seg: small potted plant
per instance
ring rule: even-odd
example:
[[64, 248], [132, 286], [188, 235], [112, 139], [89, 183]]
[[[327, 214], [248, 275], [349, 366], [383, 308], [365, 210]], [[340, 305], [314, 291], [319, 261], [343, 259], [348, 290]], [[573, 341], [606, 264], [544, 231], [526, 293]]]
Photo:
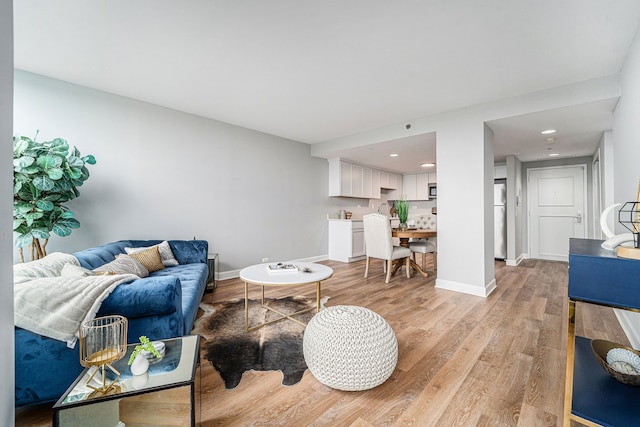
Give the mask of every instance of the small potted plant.
[[136, 345], [129, 359], [128, 363], [131, 367], [131, 371], [133, 375], [139, 375], [143, 374], [147, 371], [149, 364], [148, 360], [142, 352], [146, 351], [152, 354], [158, 358], [162, 357], [162, 356], [146, 336], [139, 336], [140, 344]]
[[407, 229], [408, 227], [407, 223], [409, 206], [408, 207], [408, 202], [403, 196], [401, 199], [397, 200], [396, 205], [398, 216], [400, 221], [399, 228], [402, 229]]

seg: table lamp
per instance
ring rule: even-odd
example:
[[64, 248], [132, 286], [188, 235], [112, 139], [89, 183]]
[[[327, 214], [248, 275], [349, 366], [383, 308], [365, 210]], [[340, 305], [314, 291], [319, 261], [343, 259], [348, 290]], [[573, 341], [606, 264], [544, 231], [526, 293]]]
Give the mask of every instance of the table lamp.
[[[96, 318], [83, 324], [80, 329], [80, 364], [85, 367], [97, 367], [87, 381], [87, 386], [94, 390], [88, 397], [97, 397], [120, 391], [121, 386], [117, 382], [121, 374], [110, 364], [125, 357], [127, 346], [127, 330], [128, 322], [125, 317], [117, 315]], [[102, 378], [100, 387], [96, 387], [90, 384], [98, 371], [100, 371]], [[106, 367], [116, 374], [116, 378], [107, 385]]]

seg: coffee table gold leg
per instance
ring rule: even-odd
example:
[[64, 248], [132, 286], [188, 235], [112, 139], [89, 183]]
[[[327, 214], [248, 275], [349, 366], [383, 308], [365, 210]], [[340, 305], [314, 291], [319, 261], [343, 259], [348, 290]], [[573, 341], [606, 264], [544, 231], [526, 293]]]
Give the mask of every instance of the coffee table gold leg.
[[317, 312], [319, 312], [321, 308], [321, 282], [319, 282], [321, 281], [317, 282], [317, 304], [316, 309], [317, 307]]
[[248, 314], [248, 284], [249, 283], [245, 282], [245, 329], [247, 333], [249, 331]]

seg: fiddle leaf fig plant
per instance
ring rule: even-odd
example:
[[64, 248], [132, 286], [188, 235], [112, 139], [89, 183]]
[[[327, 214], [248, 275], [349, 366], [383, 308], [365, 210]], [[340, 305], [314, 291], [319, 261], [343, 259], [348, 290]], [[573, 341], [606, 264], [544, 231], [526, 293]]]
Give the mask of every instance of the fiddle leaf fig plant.
[[80, 224], [70, 209], [63, 204], [81, 195], [78, 189], [90, 176], [86, 165], [94, 165], [96, 161], [93, 155], [82, 156], [76, 147], [70, 148], [66, 140], [57, 137], [51, 141], [37, 142], [37, 131], [34, 139], [23, 136], [13, 136], [13, 178], [14, 184], [13, 231], [18, 234], [15, 240], [15, 245], [18, 249], [21, 261], [24, 262], [23, 247], [30, 246], [30, 260], [38, 259], [46, 256], [46, 246], [52, 233], [61, 237], [69, 236], [73, 229], [79, 228]]

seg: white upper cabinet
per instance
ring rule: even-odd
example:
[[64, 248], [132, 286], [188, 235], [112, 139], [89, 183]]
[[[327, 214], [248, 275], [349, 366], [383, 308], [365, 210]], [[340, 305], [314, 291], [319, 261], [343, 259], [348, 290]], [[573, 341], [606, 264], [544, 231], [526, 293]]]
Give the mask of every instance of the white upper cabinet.
[[388, 187], [389, 183], [389, 173], [385, 171], [380, 171], [380, 187], [386, 189], [390, 187]]
[[353, 164], [355, 165], [351, 165], [351, 196], [360, 198], [364, 197], [364, 192], [363, 188], [364, 184], [364, 168], [361, 166]]
[[381, 186], [380, 182], [381, 178], [381, 171], [376, 169], [372, 169], [372, 191], [371, 198], [376, 199], [380, 199], [381, 197]]
[[405, 174], [403, 177], [403, 182], [402, 195], [408, 200], [429, 200], [429, 193], [428, 189], [429, 185], [429, 174], [425, 173], [418, 174]]
[[431, 174], [426, 173], [416, 174], [416, 200], [429, 200], [429, 175]]
[[359, 198], [380, 198], [380, 172], [367, 167], [342, 161], [337, 158], [335, 159], [329, 159], [329, 196], [339, 196]]
[[403, 193], [404, 197], [408, 200], [417, 200], [416, 195], [417, 183], [416, 174], [407, 174], [403, 176]]
[[408, 200], [429, 200], [429, 184], [434, 184], [436, 180], [436, 173], [409, 174], [405, 175], [398, 174], [343, 161], [338, 158], [329, 159], [329, 196], [339, 196], [370, 199], [381, 199], [381, 189], [387, 190], [387, 198], [392, 201], [404, 197]]

